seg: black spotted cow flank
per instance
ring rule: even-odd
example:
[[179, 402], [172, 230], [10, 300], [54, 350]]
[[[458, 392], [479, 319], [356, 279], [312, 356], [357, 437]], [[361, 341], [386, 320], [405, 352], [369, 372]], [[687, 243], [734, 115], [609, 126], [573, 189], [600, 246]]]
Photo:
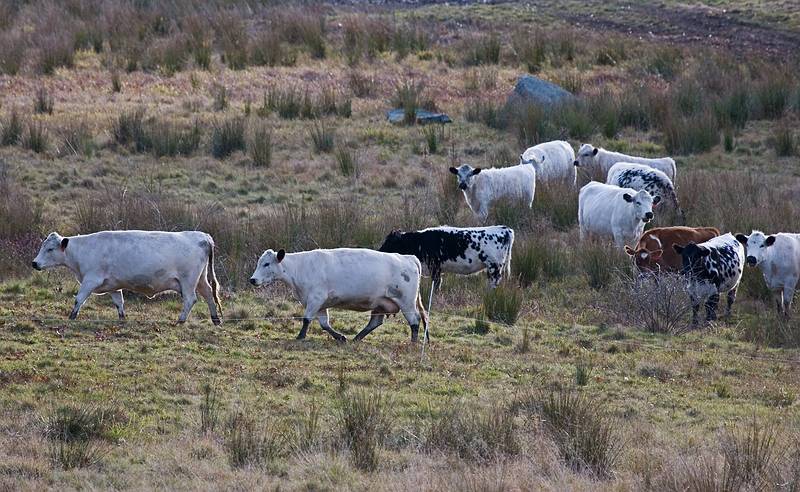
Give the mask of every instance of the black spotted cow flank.
[[378, 251], [414, 255], [420, 260], [426, 274], [430, 276], [439, 287], [442, 273], [451, 273], [467, 275], [486, 270], [490, 285], [495, 288], [502, 279], [503, 275], [510, 272], [511, 250], [513, 246], [514, 234], [513, 230], [505, 226], [497, 226], [466, 228], [444, 226], [409, 232], [393, 231], [385, 239]]
[[699, 244], [690, 243], [685, 246], [673, 245], [675, 251], [681, 255], [683, 263], [682, 273], [687, 279], [689, 286], [689, 294], [693, 308], [693, 324], [697, 324], [697, 316], [701, 304], [705, 303], [707, 315], [707, 322], [716, 319], [716, 311], [721, 293], [727, 293], [727, 308], [726, 315], [730, 315], [745, 262], [744, 247], [733, 235], [729, 233]]

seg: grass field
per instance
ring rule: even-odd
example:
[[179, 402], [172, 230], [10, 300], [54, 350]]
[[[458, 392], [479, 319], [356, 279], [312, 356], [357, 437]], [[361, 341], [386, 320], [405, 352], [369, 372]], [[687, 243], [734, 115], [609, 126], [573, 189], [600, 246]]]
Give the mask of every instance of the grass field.
[[[556, 138], [647, 156], [672, 155], [678, 163], [677, 191], [690, 225], [716, 226], [725, 231], [796, 231], [800, 185], [800, 83], [792, 68], [799, 20], [791, 2], [632, 5], [568, 2], [399, 6], [321, 5], [306, 9], [228, 2], [135, 7], [122, 1], [12, 3], [0, 8], [0, 424], [0, 488], [11, 490], [71, 489], [510, 490], [796, 490], [800, 489], [799, 378], [800, 325], [777, 318], [759, 271], [747, 269], [732, 318], [692, 332], [680, 281], [662, 282], [677, 301], [669, 307], [642, 302], [647, 285], [632, 281], [628, 258], [604, 244], [578, 241], [576, 189], [538, 186], [533, 211], [501, 205], [489, 220], [515, 227], [514, 277], [487, 293], [485, 277], [446, 277], [431, 309], [431, 344], [410, 345], [408, 326], [396, 316], [361, 343], [336, 344], [314, 324], [306, 341], [295, 341], [302, 309], [282, 285], [253, 290], [245, 282], [265, 248], [377, 247], [389, 231], [439, 225], [477, 225], [446, 168], [461, 161], [485, 167], [514, 164], [527, 145]], [[174, 324], [182, 302], [172, 293], [153, 300], [127, 294], [127, 321], [120, 322], [108, 297], [90, 298], [76, 321], [66, 320], [78, 285], [65, 271], [31, 272], [30, 262], [48, 231], [73, 234], [122, 228], [207, 230], [217, 243], [217, 272], [223, 285], [224, 325], [211, 326], [205, 304], [197, 303], [186, 326]], [[529, 71], [579, 94], [579, 103], [553, 111], [508, 112], [502, 106], [519, 75]], [[384, 111], [410, 101], [448, 113], [455, 123], [439, 128], [388, 124]], [[333, 327], [351, 339], [367, 321], [364, 314], [333, 311]]]

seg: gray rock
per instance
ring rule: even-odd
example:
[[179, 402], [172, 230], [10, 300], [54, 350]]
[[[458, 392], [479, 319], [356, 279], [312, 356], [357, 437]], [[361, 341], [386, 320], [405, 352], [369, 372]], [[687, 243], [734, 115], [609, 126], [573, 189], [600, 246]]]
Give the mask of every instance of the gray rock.
[[519, 77], [512, 94], [508, 96], [507, 104], [510, 108], [515, 105], [532, 103], [541, 106], [550, 106], [574, 99], [574, 95], [557, 85], [527, 74]]
[[[436, 113], [421, 109], [416, 109], [416, 124], [441, 123], [451, 123], [452, 121], [449, 116], [443, 113]], [[405, 114], [403, 109], [393, 109], [387, 112], [387, 118], [390, 123], [403, 123], [405, 120]]]

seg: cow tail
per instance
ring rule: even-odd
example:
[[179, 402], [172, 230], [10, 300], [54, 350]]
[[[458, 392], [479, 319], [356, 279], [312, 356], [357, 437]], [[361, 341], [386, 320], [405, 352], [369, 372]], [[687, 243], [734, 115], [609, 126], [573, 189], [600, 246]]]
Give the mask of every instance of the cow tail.
[[209, 235], [209, 253], [208, 257], [207, 280], [210, 283], [214, 300], [220, 315], [222, 315], [222, 307], [219, 292], [218, 281], [215, 273], [214, 264], [214, 254], [215, 244]]
[[[416, 300], [417, 309], [419, 310], [420, 314], [421, 321], [423, 325], [423, 333], [427, 329], [429, 320], [428, 319], [428, 314], [424, 306], [424, 303], [422, 299], [422, 294], [419, 283], [418, 285]], [[422, 270], [421, 263], [417, 260], [418, 270], [418, 278], [421, 284], [422, 274]], [[433, 283], [431, 287], [433, 290]]]
[[511, 276], [511, 263], [513, 247], [514, 239], [514, 233], [513, 229], [509, 229], [509, 238], [508, 251], [503, 268], [505, 274], [509, 279]]

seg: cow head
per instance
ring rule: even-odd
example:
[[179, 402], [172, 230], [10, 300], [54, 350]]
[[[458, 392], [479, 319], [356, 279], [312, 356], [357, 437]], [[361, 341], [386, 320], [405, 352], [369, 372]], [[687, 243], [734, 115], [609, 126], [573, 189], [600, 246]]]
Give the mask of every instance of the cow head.
[[650, 251], [643, 247], [635, 250], [626, 244], [624, 250], [633, 260], [635, 265], [639, 271], [643, 273], [650, 272], [656, 272], [660, 271], [660, 264], [658, 263], [662, 256], [663, 250], [659, 249], [652, 251]]
[[379, 251], [392, 253], [395, 252], [400, 252], [402, 244], [403, 235], [403, 231], [395, 229], [387, 235], [379, 249]]
[[600, 150], [590, 144], [582, 144], [576, 156], [576, 160], [572, 163], [576, 166], [589, 168], [592, 167], [595, 158]]
[[473, 183], [473, 177], [481, 172], [481, 168], [473, 168], [467, 164], [463, 164], [457, 168], [450, 166], [449, 170], [452, 174], [456, 175], [458, 180], [458, 186], [460, 190], [465, 191], [471, 187]]
[[259, 286], [270, 283], [283, 277], [285, 270], [284, 266], [282, 262], [285, 256], [285, 249], [280, 249], [277, 253], [271, 249], [267, 249], [260, 257], [256, 268], [249, 281], [252, 285]]
[[684, 275], [693, 276], [697, 273], [702, 271], [704, 259], [710, 254], [710, 250], [704, 247], [696, 245], [693, 241], [684, 246], [673, 244], [673, 248], [675, 252], [681, 255], [683, 264], [682, 272]]
[[624, 193], [622, 196], [623, 200], [633, 206], [634, 210], [634, 215], [636, 219], [646, 223], [653, 219], [653, 207], [659, 203], [661, 198], [658, 196], [652, 197], [646, 190], [639, 190], [636, 194]]
[[736, 234], [736, 239], [746, 247], [746, 263], [752, 266], [756, 266], [762, 262], [770, 246], [774, 245], [776, 238], [774, 235], [766, 236], [762, 231], [753, 230], [749, 236], [742, 234]]
[[520, 164], [529, 164], [534, 165], [534, 167], [542, 165], [546, 159], [546, 154], [538, 150], [534, 150], [527, 159], [524, 154], [520, 154]]
[[43, 242], [37, 255], [32, 262], [32, 267], [37, 270], [41, 270], [66, 264], [66, 250], [70, 239], [62, 236], [55, 232], [51, 232]]

